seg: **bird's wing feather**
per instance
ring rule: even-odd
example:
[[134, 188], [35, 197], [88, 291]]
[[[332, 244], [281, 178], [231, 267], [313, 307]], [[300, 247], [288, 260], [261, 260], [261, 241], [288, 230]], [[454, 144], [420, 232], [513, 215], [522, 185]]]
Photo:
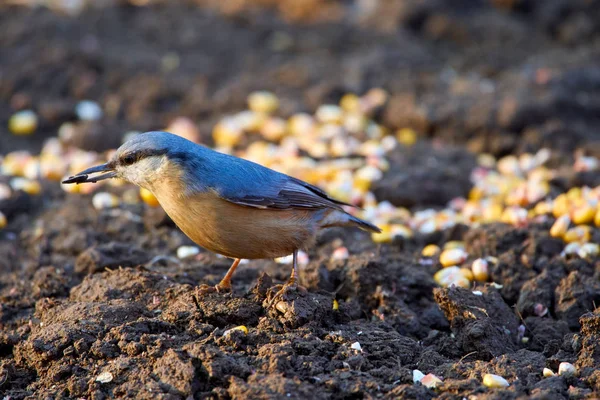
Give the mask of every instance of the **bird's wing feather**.
[[241, 193], [237, 195], [226, 195], [222, 197], [231, 202], [241, 205], [265, 209], [275, 209], [279, 210], [292, 209], [310, 209], [331, 208], [341, 210], [341, 205], [349, 205], [328, 196], [325, 192], [318, 188], [305, 182], [287, 176], [287, 181], [282, 183], [277, 189], [271, 188], [273, 190], [262, 190], [260, 195], [247, 193]]
[[[188, 165], [191, 176], [198, 177], [187, 183], [192, 191], [213, 190], [223, 199], [239, 205], [264, 209], [282, 210], [289, 209], [314, 209], [331, 208], [341, 210], [341, 206], [348, 204], [329, 197], [324, 191], [317, 187], [300, 180], [272, 170], [258, 164], [245, 160], [221, 154], [215, 155], [213, 154], [211, 158], [198, 164]], [[197, 186], [198, 182], [202, 182], [202, 186]]]

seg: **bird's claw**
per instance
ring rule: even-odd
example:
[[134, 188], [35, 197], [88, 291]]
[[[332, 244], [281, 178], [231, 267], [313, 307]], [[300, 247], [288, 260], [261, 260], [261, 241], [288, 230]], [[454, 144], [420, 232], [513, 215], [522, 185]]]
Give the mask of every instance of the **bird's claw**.
[[218, 284], [214, 286], [206, 285], [207, 284], [203, 284], [196, 288], [196, 294], [199, 295], [204, 295], [214, 293], [230, 293], [232, 290], [230, 286], [229, 287], [222, 285]]
[[[270, 301], [267, 306], [267, 310], [270, 310], [273, 306], [277, 304], [278, 300], [282, 299], [284, 295], [290, 291], [295, 291], [303, 294], [307, 293], [307, 289], [299, 285], [295, 279], [293, 281], [289, 281], [282, 285], [277, 285], [271, 289], [271, 292], [277, 290]], [[276, 289], [279, 288], [279, 290]]]

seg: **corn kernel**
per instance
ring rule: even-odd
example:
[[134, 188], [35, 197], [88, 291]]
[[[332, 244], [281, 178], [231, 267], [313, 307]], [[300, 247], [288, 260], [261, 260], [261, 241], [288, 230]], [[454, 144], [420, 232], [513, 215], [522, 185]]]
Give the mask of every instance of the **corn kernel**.
[[497, 162], [497, 168], [500, 173], [505, 176], [517, 176], [521, 174], [521, 169], [517, 157], [513, 155], [509, 155], [502, 158]]
[[593, 222], [596, 212], [594, 208], [588, 205], [584, 205], [583, 207], [579, 207], [572, 211], [572, 219], [573, 223], [578, 225], [581, 224], [587, 224]]
[[570, 224], [570, 217], [565, 214], [558, 217], [550, 229], [550, 236], [557, 238], [562, 238], [565, 234]]
[[243, 136], [243, 132], [236, 122], [230, 117], [224, 119], [220, 121], [214, 126], [212, 135], [216, 146], [230, 148], [236, 146], [241, 140]]
[[576, 375], [577, 372], [575, 366], [570, 363], [566, 362], [562, 362], [559, 364], [558, 375], [568, 377]]
[[579, 242], [589, 242], [591, 238], [591, 228], [585, 225], [581, 225], [570, 229], [564, 234], [563, 239], [566, 243]]
[[448, 286], [452, 286], [452, 285], [463, 288], [468, 289], [471, 285], [471, 281], [465, 277], [464, 276], [460, 276], [455, 279], [450, 282], [449, 282]]
[[426, 246], [422, 249], [421, 255], [424, 257], [432, 257], [439, 253], [440, 251], [440, 247], [434, 244], [430, 244]]
[[474, 260], [471, 266], [471, 269], [473, 273], [473, 278], [477, 281], [482, 282], [486, 282], [489, 278], [489, 262], [485, 259], [479, 258]]
[[335, 311], [339, 310], [339, 302], [335, 299], [334, 298], [332, 307], [334, 311]]
[[260, 130], [261, 135], [266, 139], [270, 141], [279, 141], [286, 135], [287, 131], [287, 125], [286, 121], [281, 118], [268, 118], [262, 126]]
[[552, 211], [554, 217], [558, 218], [561, 216], [569, 213], [570, 203], [570, 202], [566, 194], [563, 193], [558, 196], [554, 199]]
[[103, 209], [116, 207], [120, 202], [118, 197], [113, 194], [106, 192], [100, 192], [95, 194], [92, 199], [92, 203], [95, 209], [99, 210]]
[[276, 95], [270, 92], [266, 91], [258, 91], [250, 94], [247, 100], [249, 109], [256, 112], [270, 114], [277, 110], [279, 106], [279, 100]]
[[467, 259], [468, 255], [464, 249], [460, 248], [453, 248], [449, 249], [445, 249], [440, 255], [440, 263], [445, 267], [453, 266], [458, 265], [465, 261]]
[[37, 195], [41, 193], [41, 186], [39, 182], [35, 180], [31, 180], [24, 178], [17, 177], [19, 178], [14, 178], [9, 182], [13, 190], [21, 190], [26, 193], [32, 195]]
[[433, 277], [434, 281], [443, 287], [447, 286], [452, 282], [461, 277], [460, 267], [452, 266], [450, 267], [444, 268], [436, 272]]
[[311, 135], [313, 131], [315, 126], [315, 122], [312, 116], [308, 114], [304, 113], [299, 113], [291, 116], [288, 120], [288, 129], [291, 135], [296, 136], [302, 136]]
[[552, 377], [556, 375], [552, 370], [548, 368], [544, 368], [543, 371], [543, 376], [547, 378], [550, 377]]
[[3, 229], [7, 224], [7, 219], [5, 215], [0, 211], [0, 229]]
[[485, 194], [482, 188], [475, 186], [470, 190], [468, 195], [468, 199], [472, 201], [476, 201], [481, 200], [484, 196]]
[[359, 190], [364, 192], [368, 191], [372, 183], [373, 182], [379, 180], [383, 177], [383, 173], [378, 169], [374, 167], [370, 166], [365, 166], [356, 171], [354, 178], [354, 187]]
[[497, 375], [491, 374], [485, 374], [483, 378], [483, 385], [489, 388], [505, 388], [511, 385], [502, 377]]
[[319, 106], [315, 113], [315, 117], [321, 122], [326, 124], [329, 123], [333, 124], [337, 124], [341, 123], [343, 115], [343, 111], [339, 106], [330, 104], [326, 104]]
[[348, 258], [349, 256], [349, 252], [347, 248], [345, 247], [337, 247], [332, 253], [331, 259], [336, 260], [343, 260]]
[[411, 229], [408, 227], [404, 225], [400, 224], [395, 224], [391, 226], [391, 232], [394, 238], [395, 237], [401, 237], [407, 239], [409, 239], [413, 237], [413, 233]]
[[240, 331], [244, 333], [244, 334], [248, 334], [248, 329], [247, 327], [242, 325], [243, 326], [237, 326], [233, 328], [229, 329], [224, 332], [223, 331], [223, 336], [226, 336], [230, 334], [235, 331]]
[[413, 129], [409, 128], [401, 128], [403, 129], [399, 129], [396, 133], [396, 138], [400, 144], [401, 144], [407, 147], [413, 146], [416, 143], [417, 139], [417, 135], [415, 131]]
[[35, 112], [31, 110], [24, 110], [18, 112], [14, 114], [9, 118], [8, 125], [10, 131], [15, 135], [29, 135], [33, 133], [37, 129], [38, 123], [38, 118]]
[[597, 209], [594, 219], [594, 223], [596, 227], [600, 227], [600, 208]]
[[149, 190], [144, 188], [140, 188], [139, 194], [143, 202], [152, 207], [158, 207], [159, 203], [156, 197]]
[[445, 243], [443, 248], [444, 250], [457, 249], [464, 249], [465, 247], [465, 242], [463, 241], [453, 240]]
[[459, 269], [464, 278], [468, 280], [469, 281], [473, 281], [474, 279], [474, 275], [471, 269], [462, 267], [464, 268]]
[[582, 258], [595, 257], [600, 253], [600, 245], [596, 243], [583, 243], [577, 251], [578, 256]]
[[2, 165], [1, 170], [2, 174], [10, 176], [22, 176], [24, 172], [26, 166], [29, 161], [32, 157], [28, 152], [24, 151], [15, 151], [7, 154], [2, 161]]
[[567, 193], [566, 194], [567, 198], [571, 201], [574, 201], [582, 197], [582, 189], [579, 187], [572, 187], [574, 188], [569, 189]]
[[421, 384], [426, 387], [430, 389], [434, 389], [435, 388], [442, 383], [442, 380], [438, 377], [430, 373], [430, 374], [425, 375], [420, 381]]
[[343, 96], [340, 101], [340, 106], [344, 111], [349, 112], [356, 112], [360, 111], [361, 104], [360, 103], [360, 99], [357, 95], [350, 93], [348, 93]]
[[537, 203], [534, 209], [535, 216], [536, 215], [552, 214], [553, 207], [552, 202], [546, 201], [544, 201]]
[[488, 206], [483, 208], [483, 212], [482, 216], [483, 222], [489, 223], [498, 221], [501, 219], [504, 209], [502, 205], [498, 203], [493, 203]]
[[192, 120], [186, 117], [178, 117], [171, 121], [165, 129], [166, 131], [174, 134], [196, 143], [200, 143], [201, 140], [201, 136], [197, 126]]

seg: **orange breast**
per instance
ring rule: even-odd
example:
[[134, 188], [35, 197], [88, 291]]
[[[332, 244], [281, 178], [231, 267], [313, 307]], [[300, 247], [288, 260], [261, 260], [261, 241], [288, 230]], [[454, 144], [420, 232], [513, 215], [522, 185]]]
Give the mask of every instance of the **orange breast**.
[[234, 258], [249, 259], [274, 258], [291, 254], [295, 250], [308, 247], [313, 243], [318, 227], [313, 218], [312, 211], [298, 210], [268, 210], [238, 205], [219, 198], [214, 191], [190, 196], [184, 196], [180, 186], [164, 182], [155, 184], [151, 189], [166, 212], [184, 233], [197, 244], [213, 252]]

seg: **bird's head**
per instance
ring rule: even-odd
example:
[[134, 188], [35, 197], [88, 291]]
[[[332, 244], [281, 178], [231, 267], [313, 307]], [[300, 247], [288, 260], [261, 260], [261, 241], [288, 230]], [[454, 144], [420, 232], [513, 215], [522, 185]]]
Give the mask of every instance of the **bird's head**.
[[113, 178], [120, 178], [150, 190], [156, 181], [167, 179], [178, 172], [179, 166], [179, 161], [197, 146], [193, 143], [185, 139], [167, 132], [154, 131], [137, 135], [119, 147], [112, 157], [107, 163], [92, 167], [66, 179], [63, 184], [93, 182]]

